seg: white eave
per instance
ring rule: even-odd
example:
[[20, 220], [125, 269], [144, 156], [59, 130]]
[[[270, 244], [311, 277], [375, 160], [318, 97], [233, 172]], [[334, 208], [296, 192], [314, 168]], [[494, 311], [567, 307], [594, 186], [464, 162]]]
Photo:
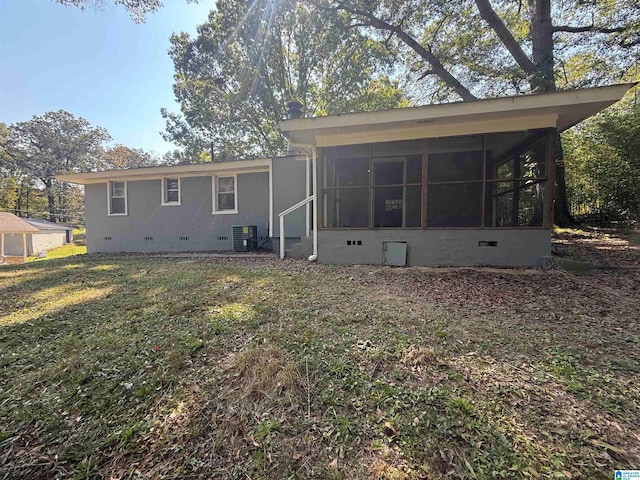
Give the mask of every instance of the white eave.
[[521, 130], [552, 127], [562, 131], [597, 113], [621, 99], [634, 83], [549, 93], [497, 98], [381, 111], [312, 118], [304, 118], [280, 121], [279, 127], [282, 134], [294, 144], [310, 144], [319, 147], [392, 141]]
[[261, 159], [243, 160], [223, 162], [151, 167], [144, 167], [140, 168], [71, 174], [56, 175], [56, 179], [65, 182], [80, 184], [93, 184], [116, 180], [126, 180], [131, 181], [157, 179], [169, 176], [187, 177], [194, 176], [265, 172], [269, 172], [269, 159]]

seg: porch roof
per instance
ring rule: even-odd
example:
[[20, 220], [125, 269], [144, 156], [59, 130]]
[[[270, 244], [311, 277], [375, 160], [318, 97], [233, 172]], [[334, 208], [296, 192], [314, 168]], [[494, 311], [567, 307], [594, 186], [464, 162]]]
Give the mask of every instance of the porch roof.
[[549, 93], [506, 97], [379, 111], [310, 118], [303, 118], [281, 121], [279, 125], [281, 133], [293, 143], [320, 147], [472, 134], [500, 132], [553, 127], [563, 131], [599, 112], [610, 105], [620, 100], [635, 83], [624, 84]]
[[23, 219], [9, 212], [0, 212], [0, 233], [22, 234], [23, 233], [38, 233], [40, 230]]

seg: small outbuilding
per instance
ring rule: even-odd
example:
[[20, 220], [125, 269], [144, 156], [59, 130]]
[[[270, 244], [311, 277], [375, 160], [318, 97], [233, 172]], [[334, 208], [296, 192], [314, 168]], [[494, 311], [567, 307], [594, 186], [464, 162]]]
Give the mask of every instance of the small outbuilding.
[[33, 255], [41, 251], [46, 251], [72, 242], [73, 238], [72, 234], [73, 228], [67, 225], [48, 221], [43, 219], [25, 219], [25, 221], [38, 229], [40, 233], [29, 235], [27, 239], [28, 254]]
[[5, 212], [0, 212], [0, 263], [17, 263], [26, 262], [28, 254], [28, 236], [39, 233], [39, 229], [21, 218], [11, 213]]

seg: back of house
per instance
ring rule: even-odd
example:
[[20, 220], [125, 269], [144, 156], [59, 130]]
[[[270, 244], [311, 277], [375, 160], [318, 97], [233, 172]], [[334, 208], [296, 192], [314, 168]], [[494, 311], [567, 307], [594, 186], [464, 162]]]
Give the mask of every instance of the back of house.
[[87, 252], [243, 251], [260, 247], [325, 263], [348, 263], [443, 266], [480, 265], [539, 266], [551, 253], [557, 134], [620, 100], [631, 84], [595, 88], [316, 118], [292, 118], [280, 122], [280, 130], [290, 143], [287, 155], [273, 158], [63, 175], [59, 179], [85, 185]]

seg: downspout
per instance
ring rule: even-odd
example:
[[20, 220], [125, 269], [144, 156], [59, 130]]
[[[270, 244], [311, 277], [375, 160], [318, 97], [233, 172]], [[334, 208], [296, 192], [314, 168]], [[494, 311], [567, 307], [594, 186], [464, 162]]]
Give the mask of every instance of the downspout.
[[315, 146], [312, 146], [312, 182], [314, 199], [313, 204], [313, 213], [312, 217], [313, 233], [313, 254], [307, 258], [311, 262], [316, 261], [318, 256], [318, 206], [319, 198], [317, 184], [317, 150]]
[[[309, 152], [311, 152], [312, 170], [312, 174], [313, 194], [316, 195], [317, 191], [317, 151], [315, 145], [311, 144], [300, 144], [289, 142], [288, 147], [291, 149], [298, 149], [305, 155], [305, 163], [310, 161]], [[313, 254], [307, 258], [312, 262], [316, 260], [318, 255], [317, 229], [318, 199], [317, 195], [313, 202], [312, 222], [313, 230], [313, 235], [312, 239], [313, 247]], [[308, 185], [308, 177], [304, 180]]]

